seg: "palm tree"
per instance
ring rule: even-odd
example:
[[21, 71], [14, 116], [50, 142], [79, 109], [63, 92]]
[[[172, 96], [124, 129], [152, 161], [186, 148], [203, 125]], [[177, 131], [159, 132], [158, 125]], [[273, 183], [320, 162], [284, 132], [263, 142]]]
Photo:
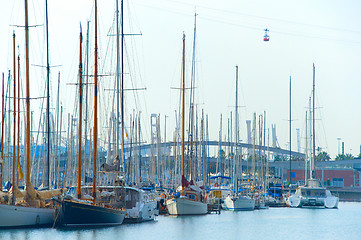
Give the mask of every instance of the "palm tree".
[[341, 160], [345, 160], [345, 155], [343, 154], [338, 154], [337, 156], [336, 154], [335, 160], [337, 161]]
[[326, 161], [330, 160], [330, 157], [328, 153], [324, 151], [325, 152], [320, 152], [316, 157], [317, 161]]

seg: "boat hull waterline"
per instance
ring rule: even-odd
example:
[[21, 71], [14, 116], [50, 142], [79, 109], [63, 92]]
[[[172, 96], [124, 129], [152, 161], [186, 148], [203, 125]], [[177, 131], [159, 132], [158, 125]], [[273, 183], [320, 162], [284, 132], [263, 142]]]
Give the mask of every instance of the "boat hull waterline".
[[124, 222], [125, 212], [117, 209], [107, 208], [97, 206], [84, 203], [81, 203], [72, 201], [64, 200], [61, 204], [59, 211], [59, 225], [65, 227], [90, 227], [113, 226], [120, 225]]
[[222, 208], [225, 210], [234, 211], [250, 211], [255, 209], [255, 200], [249, 198], [241, 197], [235, 197], [227, 196], [222, 204]]
[[55, 210], [48, 208], [42, 208], [28, 207], [9, 205], [0, 205], [0, 228], [12, 228], [35, 227], [51, 227], [53, 224]]
[[179, 197], [181, 198], [174, 198], [167, 200], [166, 204], [167, 204], [168, 211], [170, 215], [200, 215], [207, 214], [207, 204], [202, 202], [189, 200], [189, 199]]

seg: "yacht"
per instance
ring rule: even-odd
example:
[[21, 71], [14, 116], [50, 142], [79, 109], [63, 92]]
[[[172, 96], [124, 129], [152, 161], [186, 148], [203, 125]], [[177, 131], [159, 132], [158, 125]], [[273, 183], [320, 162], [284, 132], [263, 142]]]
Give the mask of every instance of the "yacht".
[[195, 185], [189, 185], [187, 186], [180, 186], [177, 191], [173, 198], [167, 200], [166, 203], [168, 211], [170, 215], [202, 215], [207, 213], [207, 203], [205, 203], [202, 194], [202, 189]]
[[155, 197], [155, 193], [145, 191], [141, 189], [132, 187], [124, 187], [125, 191], [125, 203], [126, 211], [124, 223], [136, 222], [153, 221], [158, 214], [157, 206], [157, 202]]
[[247, 196], [237, 195], [233, 195], [229, 194], [224, 200], [222, 204], [222, 208], [225, 210], [236, 211], [247, 211], [254, 210], [255, 208], [255, 200]]
[[330, 191], [323, 187], [319, 179], [308, 179], [305, 185], [297, 188], [295, 194], [288, 197], [288, 203], [290, 207], [297, 207], [328, 208], [337, 208], [338, 206], [339, 198], [332, 195]]
[[[312, 155], [310, 163], [310, 179], [306, 179], [306, 184], [297, 188], [295, 193], [289, 196], [287, 201], [290, 207], [309, 207], [332, 208], [337, 208], [339, 200], [338, 197], [333, 196], [330, 191], [323, 187], [320, 180], [315, 177], [316, 173], [315, 162], [316, 158], [315, 149], [316, 151], [315, 138], [315, 123], [314, 125], [315, 117], [315, 67], [313, 64], [313, 90], [312, 123]], [[305, 169], [306, 175], [307, 173], [307, 169]]]

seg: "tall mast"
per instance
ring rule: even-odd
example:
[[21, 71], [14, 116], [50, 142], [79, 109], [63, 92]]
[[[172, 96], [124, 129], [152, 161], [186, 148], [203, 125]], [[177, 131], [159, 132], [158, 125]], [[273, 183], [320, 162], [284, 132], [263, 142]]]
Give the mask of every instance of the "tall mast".
[[193, 44], [193, 48], [191, 76], [190, 98], [190, 146], [190, 180], [194, 179], [193, 178], [193, 137], [194, 113], [194, 96], [195, 72], [195, 52], [196, 32], [196, 18], [197, 14], [195, 13], [194, 18], [195, 16], [194, 25], [194, 29]]
[[190, 181], [194, 180], [193, 179], [193, 105], [191, 102], [191, 109], [190, 126], [190, 159], [189, 163], [190, 167]]
[[291, 152], [291, 139], [292, 141], [291, 136], [291, 120], [292, 122], [291, 117], [291, 77], [290, 75], [289, 92], [289, 158], [290, 156], [289, 163], [289, 169], [290, 167], [289, 171], [290, 172], [289, 175], [289, 180], [291, 184], [292, 175], [291, 174], [292, 169], [291, 166], [292, 167], [291, 163], [292, 165]]
[[116, 122], [116, 139], [115, 156], [118, 157], [119, 143], [119, 128], [118, 130], [120, 116], [119, 113], [120, 108], [119, 103], [120, 83], [119, 78], [120, 64], [119, 60], [120, 56], [119, 41], [119, 17], [118, 0], [116, 0], [116, 87], [117, 85], [116, 94], [117, 99], [116, 108], [116, 112], [117, 110], [116, 117], [117, 121]]
[[49, 55], [49, 43], [48, 22], [48, 7], [47, 0], [45, 2], [46, 8], [46, 37], [47, 59], [47, 63], [46, 67], [47, 71], [47, 107], [46, 111], [47, 123], [47, 131], [46, 135], [47, 143], [46, 154], [47, 152], [46, 159], [46, 174], [44, 175], [45, 179], [45, 186], [47, 186], [50, 190], [50, 184], [49, 180], [50, 176], [50, 76]]
[[94, 0], [95, 8], [95, 34], [94, 61], [94, 111], [94, 116], [93, 137], [93, 184], [92, 189], [93, 201], [95, 204], [96, 196], [96, 174], [97, 148], [97, 115], [98, 117], [97, 110], [97, 90], [98, 85], [97, 80], [98, 69], [97, 62], [98, 55], [97, 36], [97, 0]]
[[315, 178], [315, 156], [316, 158], [315, 151], [315, 66], [313, 63], [313, 93], [312, 91], [313, 96], [312, 117], [312, 124], [313, 138], [312, 155], [313, 153], [312, 160], [311, 178], [311, 179]]
[[306, 135], [305, 141], [306, 145], [305, 143], [305, 184], [307, 180], [307, 166], [308, 150], [308, 131], [307, 124], [308, 126], [307, 119], [308, 121], [307, 116], [307, 110], [306, 112], [305, 127], [305, 137]]
[[[238, 65], [236, 65], [236, 93], [235, 112], [235, 135], [236, 139], [235, 154], [235, 158], [233, 162], [233, 171], [232, 173], [233, 185], [235, 188], [235, 179], [238, 177], [235, 177], [236, 167], [236, 162], [238, 162], [239, 150], [238, 146], [239, 138], [239, 129], [238, 125], [239, 121], [238, 110]], [[242, 172], [241, 170], [241, 174], [242, 176]]]
[[201, 131], [202, 136], [201, 134], [202, 141], [202, 155], [203, 173], [204, 190], [205, 194], [207, 190], [206, 177], [207, 170], [205, 162], [205, 144], [204, 133], [205, 129], [204, 118], [204, 111], [202, 108], [202, 115], [201, 126], [202, 130]]
[[[88, 70], [89, 70], [88, 66], [89, 60], [88, 56], [89, 50], [89, 21], [87, 21], [87, 29], [86, 48], [86, 60], [85, 64], [86, 70], [86, 81], [85, 88], [86, 86], [85, 93], [85, 127], [84, 131], [85, 137], [84, 136], [85, 141], [84, 146], [84, 152], [86, 157], [87, 151], [87, 135], [88, 129], [87, 131], [88, 123]], [[89, 171], [89, 168], [87, 168], [87, 171]], [[89, 157], [90, 155], [90, 150], [89, 152]]]
[[20, 165], [20, 128], [20, 55], [18, 55], [18, 79], [17, 83], [18, 87], [18, 109], [17, 107], [18, 115], [18, 119], [17, 124], [18, 128], [17, 141], [17, 165], [18, 169], [17, 180], [17, 186], [19, 182], [19, 175], [21, 175], [20, 177], [21, 181], [23, 177], [22, 176]]
[[78, 189], [78, 199], [81, 199], [81, 178], [82, 174], [81, 170], [82, 156], [82, 91], [83, 86], [82, 81], [82, 30], [80, 25], [79, 47], [79, 97], [79, 115], [78, 124], [79, 122], [78, 129]]
[[56, 114], [56, 136], [56, 143], [57, 149], [56, 160], [56, 164], [54, 168], [55, 172], [54, 177], [54, 183], [56, 183], [56, 186], [59, 186], [58, 182], [59, 176], [59, 171], [60, 153], [60, 145], [59, 143], [61, 139], [61, 134], [58, 132], [62, 130], [61, 129], [59, 130], [59, 121], [60, 123], [59, 114], [59, 107], [60, 89], [60, 70], [58, 73], [58, 80], [57, 91], [57, 95]]
[[2, 180], [3, 174], [4, 156], [4, 152], [3, 154], [4, 149], [3, 145], [4, 139], [4, 127], [5, 111], [4, 102], [5, 98], [4, 91], [4, 73], [2, 73], [2, 114], [1, 131], [1, 164], [0, 181], [0, 190], [2, 190], [2, 185], [3, 181]]
[[[183, 180], [185, 172], [184, 174], [184, 145], [185, 127], [185, 35], [183, 32], [183, 44], [182, 63], [182, 128], [181, 151], [182, 170], [182, 180]], [[183, 183], [182, 186], [183, 188]]]
[[123, 168], [124, 173], [125, 171], [125, 165], [124, 146], [124, 20], [123, 22], [124, 15], [123, 17], [124, 9], [123, 0], [121, 0], [121, 51], [121, 92], [120, 90], [121, 94], [121, 153]]
[[[13, 81], [14, 94], [13, 101], [14, 106], [13, 113], [13, 157], [12, 176], [12, 183], [15, 188], [16, 183], [15, 179], [16, 179], [15, 173], [16, 163], [16, 153], [15, 149], [16, 143], [16, 52], [16, 44], [15, 37], [16, 39], [15, 32], [13, 34]], [[15, 199], [13, 197], [13, 204]], [[13, 193], [14, 195], [14, 190]]]
[[141, 131], [140, 116], [141, 112], [139, 112], [138, 119], [138, 140], [139, 144], [138, 142], [139, 146], [139, 183], [141, 183]]
[[30, 132], [30, 117], [31, 119], [30, 112], [30, 96], [29, 81], [30, 83], [29, 74], [29, 36], [28, 15], [28, 2], [29, 1], [25, 0], [25, 35], [26, 55], [26, 160], [27, 164], [26, 171], [26, 185], [30, 185]]

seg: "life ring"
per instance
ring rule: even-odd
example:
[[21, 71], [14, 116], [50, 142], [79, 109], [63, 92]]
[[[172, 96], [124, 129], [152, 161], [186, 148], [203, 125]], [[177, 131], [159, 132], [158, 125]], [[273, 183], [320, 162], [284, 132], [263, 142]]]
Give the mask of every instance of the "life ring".
[[219, 185], [220, 184], [216, 183], [215, 182], [214, 187], [219, 187]]
[[161, 199], [165, 199], [165, 194], [163, 192], [160, 196]]

